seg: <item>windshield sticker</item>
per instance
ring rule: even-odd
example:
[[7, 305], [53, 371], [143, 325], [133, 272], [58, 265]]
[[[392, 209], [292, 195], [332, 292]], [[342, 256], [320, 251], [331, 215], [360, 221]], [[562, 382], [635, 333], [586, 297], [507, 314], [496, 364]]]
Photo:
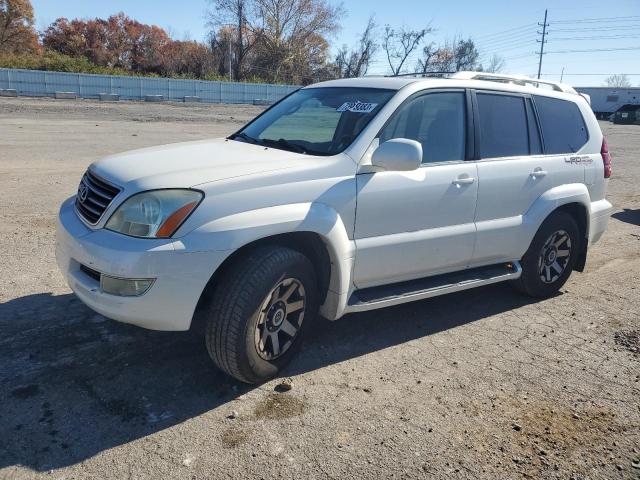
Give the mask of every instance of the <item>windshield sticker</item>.
[[375, 109], [378, 104], [376, 103], [369, 103], [357, 101], [353, 102], [346, 102], [336, 109], [339, 112], [343, 112], [347, 111], [357, 113], [370, 113]]

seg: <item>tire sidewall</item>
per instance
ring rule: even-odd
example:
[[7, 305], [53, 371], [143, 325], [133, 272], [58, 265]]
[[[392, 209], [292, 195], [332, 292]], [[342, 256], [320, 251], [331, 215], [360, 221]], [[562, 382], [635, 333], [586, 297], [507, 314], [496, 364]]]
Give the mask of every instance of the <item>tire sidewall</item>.
[[[259, 381], [276, 376], [282, 368], [286, 366], [299, 349], [305, 333], [316, 319], [318, 310], [318, 294], [317, 283], [313, 267], [306, 257], [297, 253], [282, 264], [272, 270], [268, 280], [261, 285], [260, 291], [256, 291], [251, 314], [246, 323], [244, 331], [240, 338], [241, 343], [239, 351], [245, 353], [245, 360], [238, 363], [246, 377], [255, 381]], [[285, 278], [294, 278], [301, 282], [305, 290], [305, 309], [303, 322], [291, 346], [283, 355], [271, 361], [263, 359], [256, 350], [255, 343], [255, 330], [259, 318], [260, 310], [265, 298], [277, 284]]]
[[[547, 297], [556, 293], [565, 283], [573, 270], [582, 247], [582, 239], [580, 238], [578, 226], [572, 216], [564, 212], [556, 212], [546, 219], [536, 234], [529, 248], [522, 261], [523, 271], [523, 281], [525, 289], [529, 294], [540, 297]], [[541, 251], [545, 243], [553, 233], [560, 230], [566, 231], [570, 238], [571, 244], [571, 253], [567, 264], [564, 270], [557, 280], [551, 283], [544, 283], [540, 278], [538, 270], [538, 262]]]

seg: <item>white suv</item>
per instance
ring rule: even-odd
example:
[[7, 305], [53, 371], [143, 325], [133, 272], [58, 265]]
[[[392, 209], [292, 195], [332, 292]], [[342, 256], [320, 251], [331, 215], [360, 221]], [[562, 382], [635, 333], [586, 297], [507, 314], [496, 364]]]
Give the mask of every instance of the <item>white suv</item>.
[[604, 197], [611, 164], [606, 142], [587, 100], [566, 85], [523, 78], [462, 72], [449, 79], [366, 78], [331, 81], [305, 87], [281, 100], [229, 138], [175, 144], [114, 155], [89, 166], [76, 195], [64, 202], [60, 210], [57, 237], [57, 261], [71, 288], [86, 305], [109, 318], [156, 330], [204, 330], [207, 348], [216, 366], [243, 382], [259, 382], [276, 375], [295, 353], [302, 336], [319, 314], [333, 321], [348, 313], [374, 309], [502, 281], [511, 281], [522, 292], [540, 299], [555, 294], [573, 270], [583, 270], [588, 247], [604, 233], [612, 207]]

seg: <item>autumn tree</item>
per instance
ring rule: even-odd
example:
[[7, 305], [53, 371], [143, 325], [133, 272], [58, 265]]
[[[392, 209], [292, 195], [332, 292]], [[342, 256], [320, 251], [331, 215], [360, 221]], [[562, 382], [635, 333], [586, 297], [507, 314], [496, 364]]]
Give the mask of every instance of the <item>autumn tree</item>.
[[34, 15], [32, 6], [29, 0], [0, 0], [0, 53], [21, 53], [32, 52], [38, 48], [38, 38], [34, 26]]
[[162, 75], [181, 75], [202, 77], [213, 71], [213, 62], [208, 48], [203, 44], [195, 42], [182, 42], [172, 40], [165, 30], [157, 26], [144, 24], [131, 19], [122, 12], [107, 19], [95, 19], [87, 20], [59, 18], [47, 28], [42, 37], [43, 44], [47, 48], [74, 57], [84, 57], [99, 66], [118, 68], [141, 73], [156, 73]]

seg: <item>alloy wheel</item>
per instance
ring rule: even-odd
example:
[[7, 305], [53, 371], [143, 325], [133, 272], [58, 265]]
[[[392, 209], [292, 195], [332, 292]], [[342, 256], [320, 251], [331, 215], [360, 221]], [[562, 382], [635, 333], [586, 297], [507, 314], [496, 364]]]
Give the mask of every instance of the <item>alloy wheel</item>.
[[283, 355], [292, 345], [302, 325], [306, 304], [306, 298], [304, 286], [300, 281], [294, 278], [286, 278], [278, 283], [265, 298], [261, 306], [259, 315], [255, 330], [255, 345], [258, 355], [265, 360], [271, 361]]
[[569, 262], [571, 254], [571, 239], [568, 233], [564, 230], [558, 230], [549, 237], [543, 246], [540, 253], [538, 264], [538, 273], [543, 283], [549, 284], [555, 282], [564, 272]]

